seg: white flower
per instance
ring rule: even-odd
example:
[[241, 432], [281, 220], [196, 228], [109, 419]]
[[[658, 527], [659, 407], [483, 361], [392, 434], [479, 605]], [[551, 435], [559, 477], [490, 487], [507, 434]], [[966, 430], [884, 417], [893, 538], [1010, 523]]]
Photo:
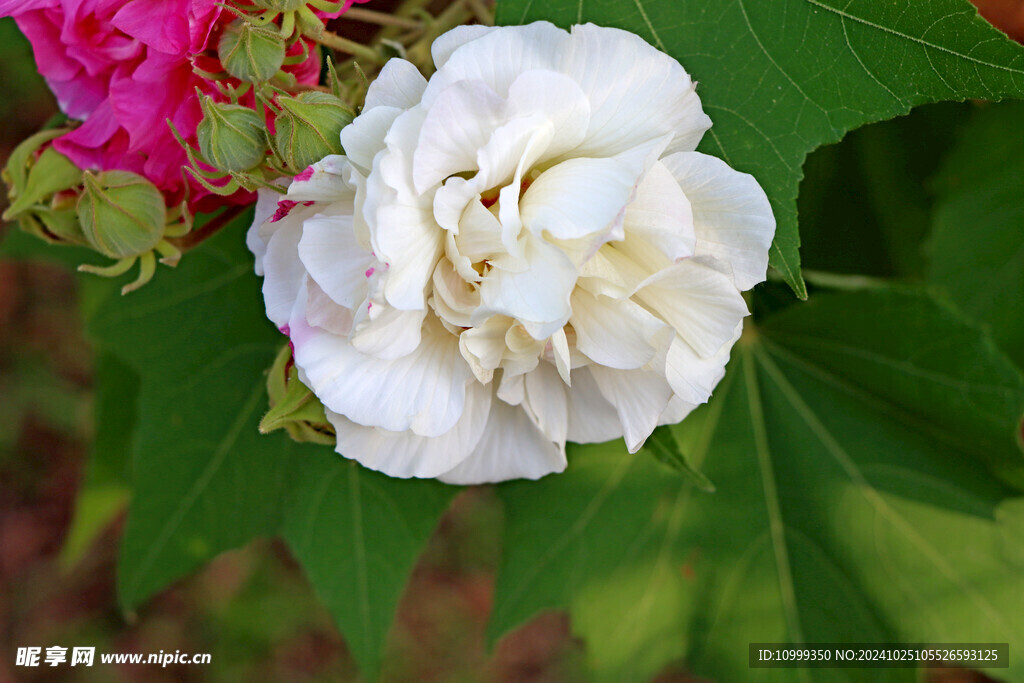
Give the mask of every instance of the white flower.
[[753, 178], [694, 150], [710, 124], [684, 68], [631, 33], [592, 25], [575, 26], [570, 34], [545, 22], [513, 28], [460, 27], [438, 38], [432, 49], [437, 71], [427, 82], [408, 61], [391, 60], [369, 90], [363, 112], [341, 133], [346, 156], [329, 156], [295, 179], [277, 208], [266, 193], [249, 236], [270, 319], [290, 335], [301, 378], [322, 401], [338, 434], [337, 452], [395, 477], [434, 477], [456, 484], [539, 477], [565, 469], [565, 441], [596, 442], [622, 437], [634, 453], [658, 424], [675, 423], [711, 396], [748, 312], [740, 292], [764, 280], [775, 224], [766, 196]]

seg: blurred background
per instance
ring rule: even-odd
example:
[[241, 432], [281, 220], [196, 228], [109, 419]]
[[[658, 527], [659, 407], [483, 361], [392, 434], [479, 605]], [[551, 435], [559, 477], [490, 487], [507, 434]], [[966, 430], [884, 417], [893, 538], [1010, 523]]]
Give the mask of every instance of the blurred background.
[[[221, 556], [203, 570], [167, 589], [135, 614], [119, 610], [114, 590], [117, 548], [125, 510], [121, 509], [93, 535], [68, 539], [77, 495], [93, 439], [93, 353], [81, 325], [79, 281], [69, 268], [44, 262], [0, 260], [0, 680], [115, 680], [356, 680], [357, 673], [344, 643], [284, 544], [270, 538]], [[554, 612], [541, 615], [487, 652], [484, 633], [500, 551], [502, 511], [487, 487], [464, 491], [438, 527], [402, 599], [382, 675], [387, 681], [583, 681], [584, 644], [573, 638], [567, 616]], [[840, 248], [844, 231], [862, 231], [880, 223], [858, 199], [872, 188], [860, 183], [856, 168], [873, 160], [873, 150], [893, 148], [885, 141], [899, 139], [905, 159], [914, 159], [911, 174], [925, 175], [944, 149], [934, 143], [933, 128], [945, 135], [972, 105], [929, 106], [898, 122], [868, 127], [809, 158], [800, 206], [806, 268], [914, 277], [924, 229], [902, 233], [905, 243], [867, 255]], [[0, 19], [0, 161], [57, 111], [56, 103], [36, 71], [30, 48], [11, 19]], [[14, 667], [17, 646], [95, 645], [98, 652], [181, 652], [213, 654], [210, 666], [115, 665], [58, 669]], [[1024, 0], [974, 0], [986, 17], [1017, 40], [1024, 40]], [[974, 672], [943, 670], [929, 673], [931, 683], [977, 682], [990, 680]], [[927, 187], [918, 186], [899, 208], [904, 214], [927, 210]], [[360, 40], [374, 27], [343, 19], [335, 29]], [[695, 681], [681, 666], [667, 669], [657, 681]], [[372, 6], [385, 12], [392, 2], [376, 0]], [[11, 225], [0, 228], [1, 241]]]

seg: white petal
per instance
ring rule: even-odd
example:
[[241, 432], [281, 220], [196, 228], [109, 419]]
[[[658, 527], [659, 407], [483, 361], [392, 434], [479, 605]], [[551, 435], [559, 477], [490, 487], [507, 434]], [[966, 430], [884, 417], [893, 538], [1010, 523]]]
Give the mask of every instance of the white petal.
[[306, 309], [305, 316], [307, 321], [311, 326], [318, 327], [335, 335], [346, 336], [351, 332], [353, 324], [353, 314], [351, 310], [339, 305], [325, 293], [314, 280], [307, 278], [306, 283], [307, 296], [305, 305]]
[[257, 192], [257, 200], [255, 208], [253, 221], [246, 234], [246, 245], [255, 256], [255, 273], [262, 277], [264, 273], [262, 261], [266, 253], [267, 244], [260, 233], [261, 226], [273, 216], [277, 208], [277, 203], [281, 196], [278, 192], [264, 188], [259, 188]]
[[523, 224], [536, 235], [540, 236], [545, 231], [559, 239], [577, 239], [598, 233], [605, 233], [612, 222], [622, 218], [640, 173], [616, 159], [575, 158], [563, 162], [544, 172], [531, 184], [520, 201], [520, 212]]
[[476, 24], [474, 25], [462, 25], [446, 32], [436, 39], [431, 46], [432, 60], [436, 69], [442, 69], [453, 52], [463, 45], [491, 33], [497, 29], [493, 27]]
[[525, 399], [522, 405], [530, 417], [545, 436], [553, 442], [563, 444], [566, 440], [568, 417], [567, 410], [566, 387], [553, 364], [541, 361], [536, 368], [525, 375]]
[[424, 324], [422, 343], [411, 353], [397, 360], [383, 360], [360, 353], [346, 339], [309, 327], [300, 308], [290, 322], [290, 334], [294, 347], [295, 362], [303, 371], [306, 383], [328, 408], [361, 425], [376, 426], [395, 432], [413, 431], [422, 436], [439, 436], [452, 428], [463, 413], [467, 384], [473, 375], [459, 353], [457, 340], [436, 322]]
[[348, 184], [345, 179], [350, 167], [348, 159], [341, 155], [330, 155], [310, 166], [303, 174], [296, 177], [288, 187], [288, 199], [299, 201], [344, 202], [348, 212], [352, 212], [352, 204], [355, 192]]
[[440, 93], [431, 106], [423, 122], [414, 155], [413, 176], [416, 190], [421, 193], [449, 176], [459, 172], [477, 170], [477, 154], [486, 144], [495, 130], [505, 121], [505, 101], [481, 81], [460, 81], [453, 84]]
[[427, 311], [403, 311], [386, 305], [373, 307], [368, 318], [358, 324], [350, 339], [352, 346], [362, 353], [384, 360], [394, 360], [412, 353], [421, 342], [421, 328]]
[[353, 217], [349, 215], [334, 216], [317, 216], [305, 221], [301, 238], [298, 244], [298, 254], [305, 268], [324, 292], [338, 304], [350, 309], [355, 309], [362, 305], [368, 294], [368, 274], [377, 262], [373, 255], [363, 250], [356, 239], [353, 228]]
[[654, 342], [656, 335], [670, 333], [666, 324], [632, 301], [594, 295], [578, 287], [572, 295], [572, 316], [569, 321], [577, 335], [577, 349], [598, 364], [616, 369], [636, 369], [648, 363], [656, 353]]
[[560, 328], [550, 337], [551, 351], [550, 355], [555, 364], [558, 374], [566, 386], [571, 386], [571, 378], [570, 374], [572, 361], [565, 328]]
[[657, 271], [647, 263], [638, 263], [617, 249], [620, 243], [606, 243], [592, 257], [581, 265], [579, 272], [580, 276], [579, 285], [596, 295], [599, 294], [616, 298], [630, 297], [644, 281]]
[[571, 313], [570, 296], [576, 281], [576, 271], [572, 264], [559, 249], [538, 239], [526, 237], [525, 254], [530, 266], [529, 270], [522, 272], [513, 272], [502, 269], [502, 259], [494, 260], [492, 269], [481, 283], [481, 305], [477, 312], [477, 319], [481, 321], [492, 315], [499, 314], [517, 319], [535, 339], [546, 339], [567, 322]]
[[472, 262], [477, 262], [500, 254], [504, 251], [502, 240], [502, 226], [496, 217], [478, 201], [469, 203], [458, 226], [458, 235], [456, 241], [459, 253], [467, 258]]
[[590, 153], [605, 156], [623, 151], [641, 142], [670, 133], [674, 135], [669, 151], [692, 151], [711, 124], [710, 120], [702, 111], [690, 77], [676, 60], [656, 50], [636, 35], [625, 31], [588, 24], [573, 26], [571, 39], [572, 49], [566, 50], [563, 71], [578, 82], [591, 103], [591, 119], [585, 140], [576, 153], [581, 156]]
[[460, 335], [459, 342], [460, 350], [464, 358], [471, 367], [478, 381], [484, 384], [488, 383], [492, 380], [494, 370], [498, 367], [506, 350], [505, 337], [512, 321], [502, 316], [493, 316], [482, 324], [468, 329]]
[[707, 357], [700, 357], [690, 345], [680, 338], [675, 338], [669, 348], [665, 364], [665, 375], [675, 394], [682, 400], [690, 404], [695, 405], [706, 402], [725, 373], [725, 367], [729, 359], [732, 347], [742, 332], [742, 321], [736, 327], [729, 341], [720, 348], [714, 355]]
[[403, 113], [401, 108], [380, 106], [362, 113], [341, 131], [341, 142], [347, 158], [361, 169], [363, 175], [367, 175], [372, 167], [375, 156], [385, 148], [385, 136], [397, 117]]
[[616, 410], [603, 396], [588, 367], [580, 369], [573, 373], [573, 386], [567, 393], [568, 428], [567, 440], [578, 443], [599, 443], [622, 437], [623, 431]]
[[413, 64], [403, 59], [392, 58], [384, 66], [375, 79], [371, 82], [367, 92], [363, 109], [364, 113], [374, 108], [383, 106], [404, 109], [408, 109], [414, 106], [419, 102], [426, 87], [427, 81]]
[[433, 277], [433, 305], [437, 314], [442, 320], [459, 327], [470, 327], [472, 315], [479, 304], [480, 297], [476, 289], [462, 278], [447, 258], [442, 258], [437, 265]]
[[622, 426], [623, 434], [629, 453], [635, 453], [658, 424], [659, 418], [668, 405], [673, 394], [672, 389], [663, 376], [657, 373], [643, 370], [618, 370], [592, 365], [590, 370], [604, 398], [614, 406]]
[[746, 290], [765, 280], [768, 261], [768, 252], [774, 236], [776, 224], [770, 204], [763, 190], [752, 176], [735, 171], [720, 159], [699, 153], [680, 153], [661, 159], [682, 188], [692, 206], [697, 241], [695, 254], [712, 256], [731, 266], [733, 280], [739, 289]]
[[497, 482], [518, 478], [537, 479], [548, 474], [563, 471], [567, 465], [563, 444], [556, 444], [548, 440], [526, 415], [522, 408], [508, 405], [499, 399], [491, 402], [490, 415], [484, 435], [471, 455], [457, 467], [438, 477], [442, 482], [467, 485]]
[[364, 210], [370, 225], [373, 248], [378, 259], [388, 264], [390, 268], [385, 284], [385, 295], [390, 305], [403, 310], [420, 310], [426, 307], [426, 287], [443, 250], [443, 231], [433, 219], [431, 196], [418, 194], [412, 186], [412, 166], [409, 154], [414, 149], [424, 112], [413, 109], [398, 117], [386, 137], [388, 151], [375, 159], [373, 173], [367, 178], [367, 194]]
[[541, 113], [554, 128], [551, 142], [538, 161], [550, 159], [570, 151], [582, 142], [590, 120], [590, 105], [577, 83], [564, 74], [543, 70], [524, 71], [510, 86], [508, 95], [509, 107], [509, 118], [519, 118]]
[[[464, 43], [450, 53], [444, 64], [431, 78], [423, 96], [423, 103], [428, 107], [437, 95], [452, 83], [461, 80], [482, 80], [501, 96], [505, 97], [511, 84], [520, 73], [533, 69], [559, 70], [558, 66], [568, 46], [569, 34], [547, 22], [536, 22], [525, 26], [499, 27]], [[439, 52], [448, 52], [443, 45]], [[465, 37], [465, 33], [454, 38]]]
[[490, 388], [474, 384], [468, 389], [465, 410], [454, 427], [440, 436], [424, 437], [410, 431], [391, 432], [378, 427], [366, 427], [355, 423], [332, 411], [326, 411], [327, 418], [335, 427], [338, 437], [336, 451], [346, 457], [356, 460], [365, 466], [394, 477], [410, 477], [433, 478], [452, 469], [469, 457], [480, 441], [488, 422], [492, 397]]
[[503, 369], [500, 382], [496, 393], [497, 397], [502, 401], [510, 405], [518, 406], [522, 404], [525, 399], [525, 373], [516, 375], [511, 375]]
[[298, 245], [303, 229], [303, 223], [296, 221], [287, 221], [271, 235], [263, 261], [264, 280], [262, 289], [265, 301], [267, 317], [279, 328], [289, 324], [293, 309], [306, 276], [306, 270], [298, 256]]
[[635, 199], [627, 207], [624, 220], [625, 240], [617, 248], [640, 263], [656, 263], [665, 265], [693, 255], [696, 241], [693, 217], [689, 200], [670, 171], [660, 161], [652, 166], [638, 186]]
[[[527, 119], [517, 119], [496, 133], [487, 149], [481, 150], [481, 177], [504, 178], [505, 163], [514, 160], [514, 174], [510, 182], [499, 190], [499, 219], [502, 225], [502, 241], [509, 254], [517, 258], [522, 256], [518, 239], [523, 225], [520, 213], [520, 196], [522, 189], [522, 180], [532, 165], [550, 145], [554, 134], [554, 126], [540, 116]], [[505, 141], [506, 131], [512, 131], [509, 140]], [[525, 143], [517, 155], [519, 142]], [[528, 131], [528, 137], [523, 137], [519, 134]], [[493, 164], [496, 157], [500, 165]]]
[[677, 396], [673, 396], [668, 405], [659, 418], [658, 425], [670, 425], [679, 423], [695, 409], [698, 405], [688, 403]]
[[636, 295], [638, 299], [677, 330], [678, 334], [689, 343], [698, 354], [704, 357], [712, 356], [733, 337], [736, 327], [748, 313], [746, 304], [728, 276], [705, 264], [691, 259], [682, 262], [653, 275], [639, 287]]

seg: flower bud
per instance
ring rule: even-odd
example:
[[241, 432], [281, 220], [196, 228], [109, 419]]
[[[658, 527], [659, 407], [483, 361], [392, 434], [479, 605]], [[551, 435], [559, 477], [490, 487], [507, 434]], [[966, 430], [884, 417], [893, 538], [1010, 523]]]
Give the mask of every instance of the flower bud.
[[250, 108], [241, 105], [215, 103], [209, 96], [199, 95], [204, 118], [197, 127], [197, 137], [200, 150], [204, 160], [223, 172], [245, 172], [259, 165], [264, 159], [267, 145], [263, 122], [259, 114]]
[[82, 230], [87, 241], [97, 251], [110, 258], [119, 259], [135, 256], [152, 250], [163, 237], [167, 218], [167, 212], [162, 194], [155, 186], [143, 177], [131, 172], [114, 170], [96, 174], [87, 171], [84, 175], [84, 192], [78, 202], [77, 211]]
[[327, 155], [343, 153], [340, 138], [341, 130], [353, 120], [352, 113], [341, 99], [327, 93], [316, 91], [307, 91], [295, 97], [283, 96], [278, 98], [277, 103], [281, 109], [275, 120], [274, 148], [292, 171], [299, 172]]
[[334, 428], [326, 418], [324, 408], [320, 401], [299, 379], [292, 358], [291, 349], [286, 345], [280, 351], [269, 372], [267, 385], [270, 404], [271, 408], [261, 421], [259, 427], [261, 433], [269, 433], [283, 428], [288, 432], [292, 439], [298, 442], [308, 442], [333, 445], [336, 439]]
[[259, 27], [243, 19], [237, 19], [227, 26], [218, 42], [218, 55], [225, 70], [231, 75], [242, 81], [255, 83], [267, 81], [279, 71], [284, 62], [286, 50], [284, 39], [277, 31]]
[[48, 145], [52, 140], [67, 132], [67, 129], [52, 129], [35, 134], [21, 143], [10, 156], [2, 175], [8, 187], [9, 206], [1, 217], [6, 221], [17, 220], [21, 229], [50, 243], [77, 244], [85, 243], [74, 209], [74, 204], [68, 205], [67, 197], [77, 198], [76, 190], [82, 181], [82, 171], [64, 156]]

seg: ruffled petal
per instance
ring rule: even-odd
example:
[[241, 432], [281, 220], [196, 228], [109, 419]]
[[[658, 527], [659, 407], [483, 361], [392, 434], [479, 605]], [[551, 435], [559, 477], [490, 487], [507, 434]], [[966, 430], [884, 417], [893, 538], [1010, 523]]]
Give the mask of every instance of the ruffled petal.
[[295, 177], [288, 187], [288, 198], [294, 201], [313, 201], [338, 203], [349, 212], [353, 210], [354, 191], [345, 179], [350, 169], [348, 158], [340, 155], [329, 155], [306, 169], [303, 173]]
[[276, 326], [280, 328], [290, 323], [292, 313], [307, 275], [306, 270], [297, 256], [298, 245], [302, 234], [303, 224], [298, 221], [289, 221], [273, 233], [267, 243], [267, 250], [262, 262], [264, 273], [263, 292], [267, 316]]
[[667, 407], [673, 395], [672, 389], [663, 375], [653, 372], [641, 370], [617, 370], [595, 365], [589, 368], [600, 391], [604, 398], [615, 407], [622, 429], [627, 448], [630, 453], [635, 453], [658, 424], [660, 417]]
[[712, 356], [733, 337], [736, 327], [748, 313], [745, 301], [728, 276], [716, 269], [699, 261], [687, 260], [655, 274], [642, 284], [636, 294], [639, 300], [672, 326], [677, 332], [702, 357]]
[[456, 467], [438, 477], [441, 481], [452, 484], [469, 485], [497, 482], [519, 478], [538, 479], [548, 474], [564, 471], [567, 463], [563, 444], [556, 444], [548, 440], [520, 407], [510, 405], [500, 400], [494, 400], [491, 405], [489, 418], [483, 435], [472, 454]]
[[577, 288], [572, 295], [572, 315], [569, 321], [576, 333], [577, 339], [577, 349], [598, 364], [617, 369], [637, 369], [652, 360], [656, 354], [655, 337], [666, 337], [663, 343], [667, 343], [670, 328], [642, 307], [627, 299], [615, 299], [600, 295], [596, 296], [581, 288]]
[[665, 362], [665, 376], [678, 398], [692, 405], [696, 405], [706, 402], [725, 373], [725, 367], [728, 362], [734, 342], [740, 337], [742, 330], [742, 322], [736, 326], [730, 339], [713, 355], [703, 358], [683, 339], [676, 337], [670, 345]]
[[[436, 69], [442, 69], [453, 52], [463, 45], [486, 35], [498, 29], [494, 27], [476, 24], [477, 25], [461, 25], [443, 34], [434, 41], [431, 46], [432, 60]], [[57, 0], [48, 0], [52, 2]]]
[[387, 133], [397, 117], [404, 111], [396, 107], [380, 106], [359, 115], [341, 131], [341, 142], [347, 158], [362, 170], [363, 175], [368, 175], [373, 165], [375, 156], [385, 148], [383, 142]]
[[375, 257], [362, 249], [355, 237], [352, 215], [320, 216], [306, 220], [298, 247], [298, 254], [303, 266], [326, 294], [338, 304], [350, 309], [356, 309], [366, 300], [368, 293], [368, 280], [377, 261]]
[[453, 84], [438, 95], [423, 120], [413, 161], [413, 176], [416, 191], [422, 193], [449, 176], [459, 172], [477, 170], [477, 153], [490, 139], [495, 128], [502, 124], [505, 114], [505, 101], [481, 81], [460, 81]]
[[404, 311], [387, 306], [375, 307], [370, 313], [369, 318], [357, 325], [350, 339], [352, 346], [362, 353], [384, 360], [394, 360], [413, 353], [421, 341], [421, 329], [427, 311]]
[[525, 375], [525, 398], [522, 405], [527, 414], [540, 430], [550, 441], [564, 445], [566, 440], [568, 420], [566, 390], [566, 386], [555, 367], [550, 363], [541, 361], [536, 368]]
[[651, 167], [637, 188], [635, 199], [627, 206], [624, 221], [625, 239], [615, 247], [637, 262], [651, 264], [659, 268], [693, 255], [695, 250], [696, 238], [694, 223], [690, 202], [677, 181], [663, 163], [658, 162]]
[[[423, 95], [422, 103], [429, 107], [438, 94], [454, 82], [465, 80], [476, 80], [485, 82], [500, 96], [504, 97], [513, 81], [523, 72], [534, 69], [559, 70], [559, 65], [569, 45], [569, 33], [547, 22], [536, 22], [525, 26], [499, 27], [486, 32], [487, 40], [468, 40], [449, 52], [444, 44], [438, 53], [448, 53], [448, 58], [443, 61], [443, 66], [431, 78]], [[470, 34], [461, 31], [453, 40], [458, 40]], [[486, 33], [479, 31], [475, 39]]]
[[412, 162], [409, 154], [415, 147], [419, 128], [423, 120], [423, 112], [414, 108], [398, 117], [385, 138], [388, 151], [375, 159], [373, 172], [367, 181], [367, 193], [364, 209], [371, 231], [371, 239], [375, 255], [390, 268], [385, 284], [385, 296], [389, 304], [403, 310], [423, 310], [426, 306], [426, 286], [443, 251], [443, 234], [433, 217], [431, 196], [418, 194], [412, 185]]
[[603, 396], [588, 367], [573, 371], [573, 387], [567, 391], [567, 440], [578, 443], [599, 443], [622, 437], [623, 431], [616, 410]]
[[457, 340], [436, 322], [424, 325], [422, 342], [412, 353], [394, 360], [384, 360], [358, 352], [346, 339], [309, 327], [300, 305], [290, 321], [290, 336], [293, 342], [295, 363], [303, 370], [306, 384], [328, 408], [361, 425], [378, 427], [395, 432], [413, 431], [422, 436], [439, 436], [452, 429], [462, 414], [465, 405], [466, 385], [473, 375], [459, 353]]
[[692, 207], [697, 240], [695, 255], [715, 257], [730, 268], [732, 280], [740, 290], [746, 290], [765, 280], [768, 262], [768, 254], [775, 232], [776, 223], [766, 194], [753, 176], [735, 171], [719, 159], [698, 152], [674, 154], [661, 160], [673, 175], [683, 190]]
[[667, 55], [655, 50], [638, 36], [626, 31], [587, 24], [572, 27], [571, 49], [563, 50], [563, 70], [580, 85], [591, 103], [591, 117], [585, 140], [576, 151], [577, 156], [595, 155], [608, 156], [669, 133], [673, 135], [667, 151], [692, 151], [712, 122], [703, 112], [693, 82], [679, 63]]
[[567, 257], [557, 248], [540, 240], [528, 237], [525, 241], [525, 257], [530, 265], [530, 270], [516, 272], [503, 269], [503, 258], [493, 261], [493, 268], [481, 283], [481, 304], [474, 319], [474, 325], [493, 315], [505, 315], [516, 319], [521, 322], [534, 339], [546, 339], [567, 322], [572, 312], [570, 301], [576, 278], [576, 270]]
[[466, 408], [454, 427], [440, 436], [424, 437], [410, 431], [393, 432], [377, 427], [368, 427], [355, 423], [341, 415], [328, 410], [326, 416], [337, 432], [337, 452], [369, 468], [394, 477], [434, 478], [451, 470], [467, 459], [480, 442], [488, 421], [492, 398], [492, 389], [474, 384], [468, 391]]
[[362, 112], [364, 113], [377, 107], [395, 107], [403, 110], [411, 108], [419, 102], [427, 85], [427, 81], [413, 64], [403, 59], [393, 58], [388, 61], [368, 88]]

